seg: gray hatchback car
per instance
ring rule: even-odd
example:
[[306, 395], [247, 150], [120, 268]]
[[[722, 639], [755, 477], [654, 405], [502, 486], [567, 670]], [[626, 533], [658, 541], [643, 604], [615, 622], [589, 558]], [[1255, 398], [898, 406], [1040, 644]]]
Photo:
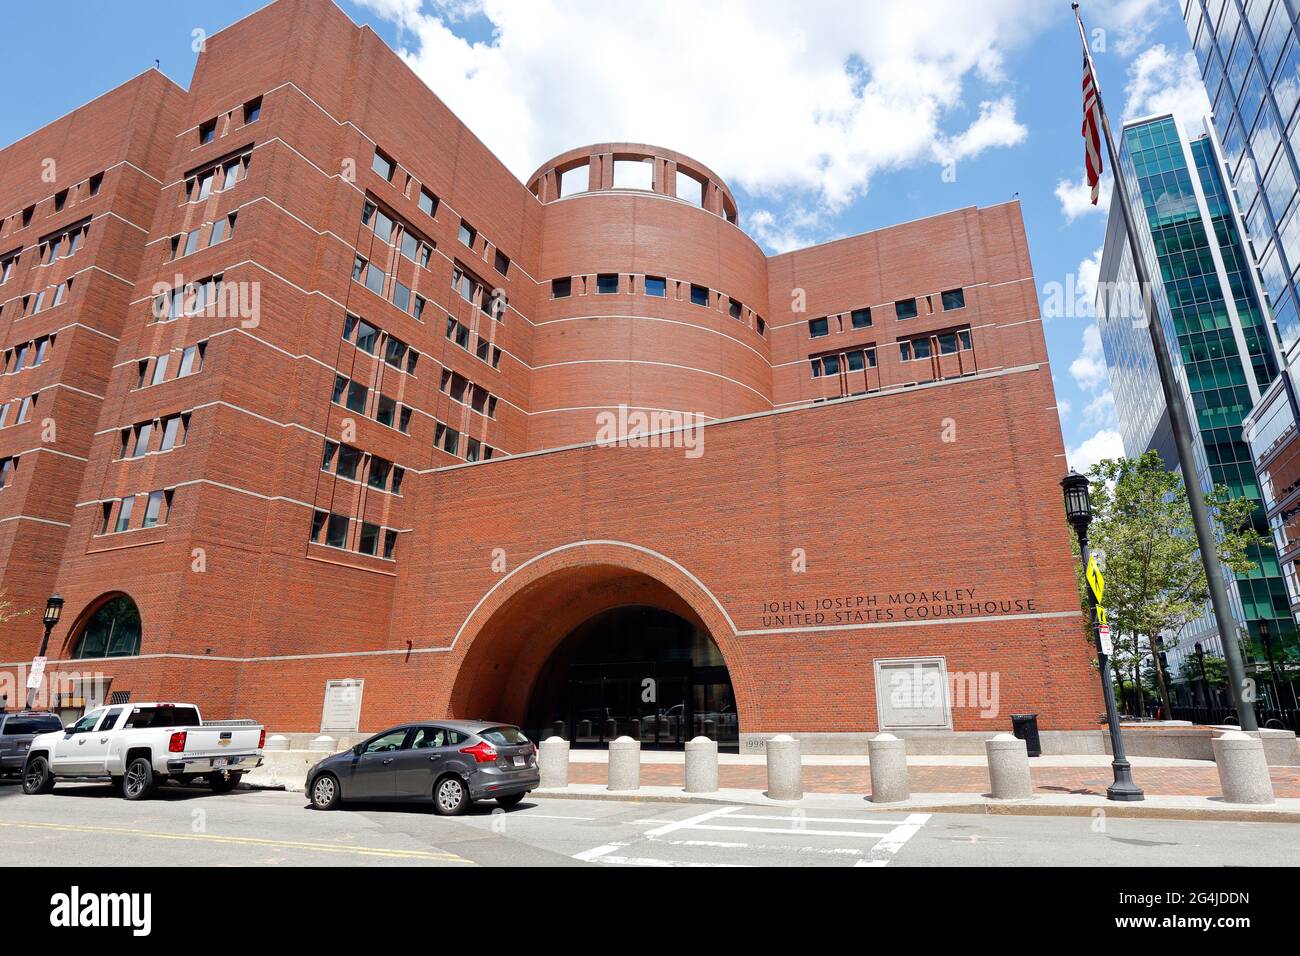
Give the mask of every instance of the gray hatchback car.
[[54, 713], [37, 711], [0, 712], [0, 774], [19, 774], [23, 768], [31, 741], [36, 735], [64, 729], [60, 717]]
[[513, 807], [541, 783], [535, 746], [517, 726], [483, 721], [435, 720], [414, 722], [390, 728], [345, 751], [323, 759], [309, 770], [305, 785], [313, 807], [323, 810], [336, 808], [341, 801], [433, 800], [435, 811], [443, 816], [463, 813], [473, 801], [492, 798], [503, 807]]

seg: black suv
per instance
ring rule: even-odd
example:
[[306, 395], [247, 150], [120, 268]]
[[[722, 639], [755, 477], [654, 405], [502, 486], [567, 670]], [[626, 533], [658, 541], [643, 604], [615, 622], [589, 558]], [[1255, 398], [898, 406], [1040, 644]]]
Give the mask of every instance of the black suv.
[[63, 724], [58, 714], [36, 711], [0, 712], [0, 775], [19, 774], [23, 767], [31, 741], [36, 735], [64, 729]]

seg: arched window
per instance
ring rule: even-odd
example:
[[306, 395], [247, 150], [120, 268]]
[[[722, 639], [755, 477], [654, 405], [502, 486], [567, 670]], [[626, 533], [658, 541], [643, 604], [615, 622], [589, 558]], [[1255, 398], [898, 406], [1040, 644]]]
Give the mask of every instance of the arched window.
[[139, 655], [141, 643], [141, 621], [137, 606], [128, 596], [120, 595], [107, 601], [94, 612], [84, 625], [74, 647], [72, 658], [94, 658], [132, 656]]

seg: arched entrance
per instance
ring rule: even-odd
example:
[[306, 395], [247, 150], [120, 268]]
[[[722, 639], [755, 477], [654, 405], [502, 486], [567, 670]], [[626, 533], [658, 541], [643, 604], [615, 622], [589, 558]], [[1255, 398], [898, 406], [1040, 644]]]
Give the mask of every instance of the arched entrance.
[[721, 749], [738, 749], [738, 721], [734, 694], [723, 656], [707, 633], [685, 618], [656, 606], [632, 605], [606, 609], [583, 622], [563, 639], [542, 668], [534, 684], [527, 712], [527, 729], [535, 739], [557, 734], [580, 746], [598, 746], [624, 735], [640, 740], [643, 747], [677, 749], [698, 734], [717, 740]]
[[453, 717], [494, 719], [514, 722], [543, 737], [555, 732], [557, 721], [575, 745], [599, 743], [634, 730], [645, 746], [678, 746], [706, 729], [722, 743], [734, 747], [751, 706], [734, 627], [720, 604], [698, 579], [663, 555], [620, 542], [586, 542], [555, 549], [518, 566], [485, 595], [463, 624], [453, 646], [452, 682], [447, 691], [447, 711]]

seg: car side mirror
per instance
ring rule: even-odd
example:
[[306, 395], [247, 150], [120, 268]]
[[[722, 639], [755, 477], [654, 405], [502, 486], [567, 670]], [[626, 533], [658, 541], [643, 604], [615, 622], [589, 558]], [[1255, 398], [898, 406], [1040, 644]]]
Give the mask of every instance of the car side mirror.
[[353, 755], [357, 756], [361, 756], [363, 752], [363, 744], [358, 744], [351, 748]]

